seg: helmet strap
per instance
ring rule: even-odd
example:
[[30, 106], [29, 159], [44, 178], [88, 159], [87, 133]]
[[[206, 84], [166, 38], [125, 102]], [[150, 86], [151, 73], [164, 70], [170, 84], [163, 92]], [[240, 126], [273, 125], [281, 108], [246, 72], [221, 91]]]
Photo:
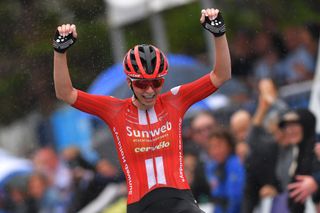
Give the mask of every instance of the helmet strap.
[[136, 95], [132, 85], [132, 82], [130, 82], [130, 87], [133, 93], [134, 97], [141, 105], [145, 106], [145, 104], [144, 104], [140, 101]]
[[132, 83], [130, 80], [130, 87], [134, 95], [134, 98], [138, 100], [138, 99], [133, 88]]

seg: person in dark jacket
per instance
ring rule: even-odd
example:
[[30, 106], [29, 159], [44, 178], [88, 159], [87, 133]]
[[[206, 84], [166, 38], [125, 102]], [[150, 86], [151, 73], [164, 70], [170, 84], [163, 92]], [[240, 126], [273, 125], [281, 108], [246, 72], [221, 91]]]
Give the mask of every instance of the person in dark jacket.
[[286, 144], [281, 144], [281, 132], [278, 127], [278, 114], [286, 109], [286, 105], [277, 96], [277, 91], [272, 80], [270, 79], [264, 79], [259, 81], [259, 98], [257, 107], [252, 117], [250, 130], [246, 140], [249, 147], [249, 154], [245, 160], [246, 176], [246, 180], [244, 196], [241, 212], [246, 213], [252, 213], [258, 206], [261, 200], [266, 197], [275, 196], [277, 193], [277, 179], [275, 173], [278, 149]]
[[[289, 196], [288, 203], [288, 207], [292, 213], [304, 212], [305, 208], [305, 202], [308, 196], [312, 195], [318, 188], [314, 175], [315, 171], [315, 156], [314, 149], [316, 138], [316, 130], [315, 132], [316, 119], [312, 112], [307, 109], [297, 109], [289, 111], [283, 115], [279, 123], [279, 127], [282, 129], [284, 136], [284, 140], [290, 145], [291, 151], [288, 156], [287, 160], [290, 159], [291, 161], [287, 163], [283, 160], [278, 159], [276, 173], [283, 190], [288, 190]], [[285, 167], [287, 167], [287, 173], [283, 172]]]
[[270, 114], [270, 109], [275, 106], [277, 101], [275, 93], [270, 92], [270, 80], [265, 79], [259, 83], [260, 94], [258, 107], [252, 119], [252, 126], [247, 141], [250, 148], [250, 154], [246, 160], [247, 180], [245, 190], [245, 196], [242, 208], [242, 212], [246, 213], [252, 212], [254, 208], [258, 205], [260, 200], [268, 196], [275, 197], [272, 208], [272, 212], [287, 212], [304, 212], [306, 199], [317, 190], [318, 186], [316, 177], [320, 170], [315, 167], [315, 155], [313, 151], [315, 140], [315, 116], [307, 109], [286, 110], [282, 107], [278, 108], [279, 121], [267, 119], [267, 114]]

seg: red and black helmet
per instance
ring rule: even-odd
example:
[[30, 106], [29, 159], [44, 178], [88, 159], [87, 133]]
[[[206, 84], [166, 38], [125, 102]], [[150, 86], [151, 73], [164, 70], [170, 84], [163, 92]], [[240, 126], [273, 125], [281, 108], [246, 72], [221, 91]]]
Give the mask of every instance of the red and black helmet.
[[162, 77], [166, 75], [168, 71], [168, 63], [166, 57], [159, 49], [154, 46], [145, 44], [140, 44], [142, 45], [137, 45], [133, 48], [129, 50], [125, 56], [123, 61], [124, 71], [127, 76], [132, 78], [151, 79], [158, 78]]

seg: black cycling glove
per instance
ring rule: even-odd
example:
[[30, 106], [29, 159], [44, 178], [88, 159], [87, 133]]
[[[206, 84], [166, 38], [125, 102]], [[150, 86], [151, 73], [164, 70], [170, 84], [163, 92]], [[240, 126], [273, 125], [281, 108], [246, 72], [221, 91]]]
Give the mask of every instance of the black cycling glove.
[[210, 20], [208, 16], [205, 17], [205, 21], [202, 24], [203, 27], [210, 32], [216, 37], [219, 37], [225, 34], [226, 31], [225, 26], [224, 20], [221, 14], [221, 12], [219, 12], [217, 16], [214, 20]]
[[60, 53], [63, 53], [76, 42], [77, 39], [74, 37], [73, 37], [72, 33], [71, 33], [66, 36], [62, 36], [60, 35], [58, 30], [57, 30], [54, 36], [53, 42], [53, 46], [54, 50]]

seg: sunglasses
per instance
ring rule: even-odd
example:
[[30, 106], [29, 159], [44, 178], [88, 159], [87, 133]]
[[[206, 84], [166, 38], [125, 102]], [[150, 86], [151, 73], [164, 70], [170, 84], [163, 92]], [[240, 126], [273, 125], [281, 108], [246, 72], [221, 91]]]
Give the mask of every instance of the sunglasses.
[[134, 86], [140, 89], [147, 89], [149, 86], [153, 88], [153, 89], [157, 89], [161, 87], [162, 86], [164, 82], [164, 78], [158, 78], [150, 80], [144, 79], [132, 79], [130, 78], [131, 83], [132, 81], [133, 86]]

